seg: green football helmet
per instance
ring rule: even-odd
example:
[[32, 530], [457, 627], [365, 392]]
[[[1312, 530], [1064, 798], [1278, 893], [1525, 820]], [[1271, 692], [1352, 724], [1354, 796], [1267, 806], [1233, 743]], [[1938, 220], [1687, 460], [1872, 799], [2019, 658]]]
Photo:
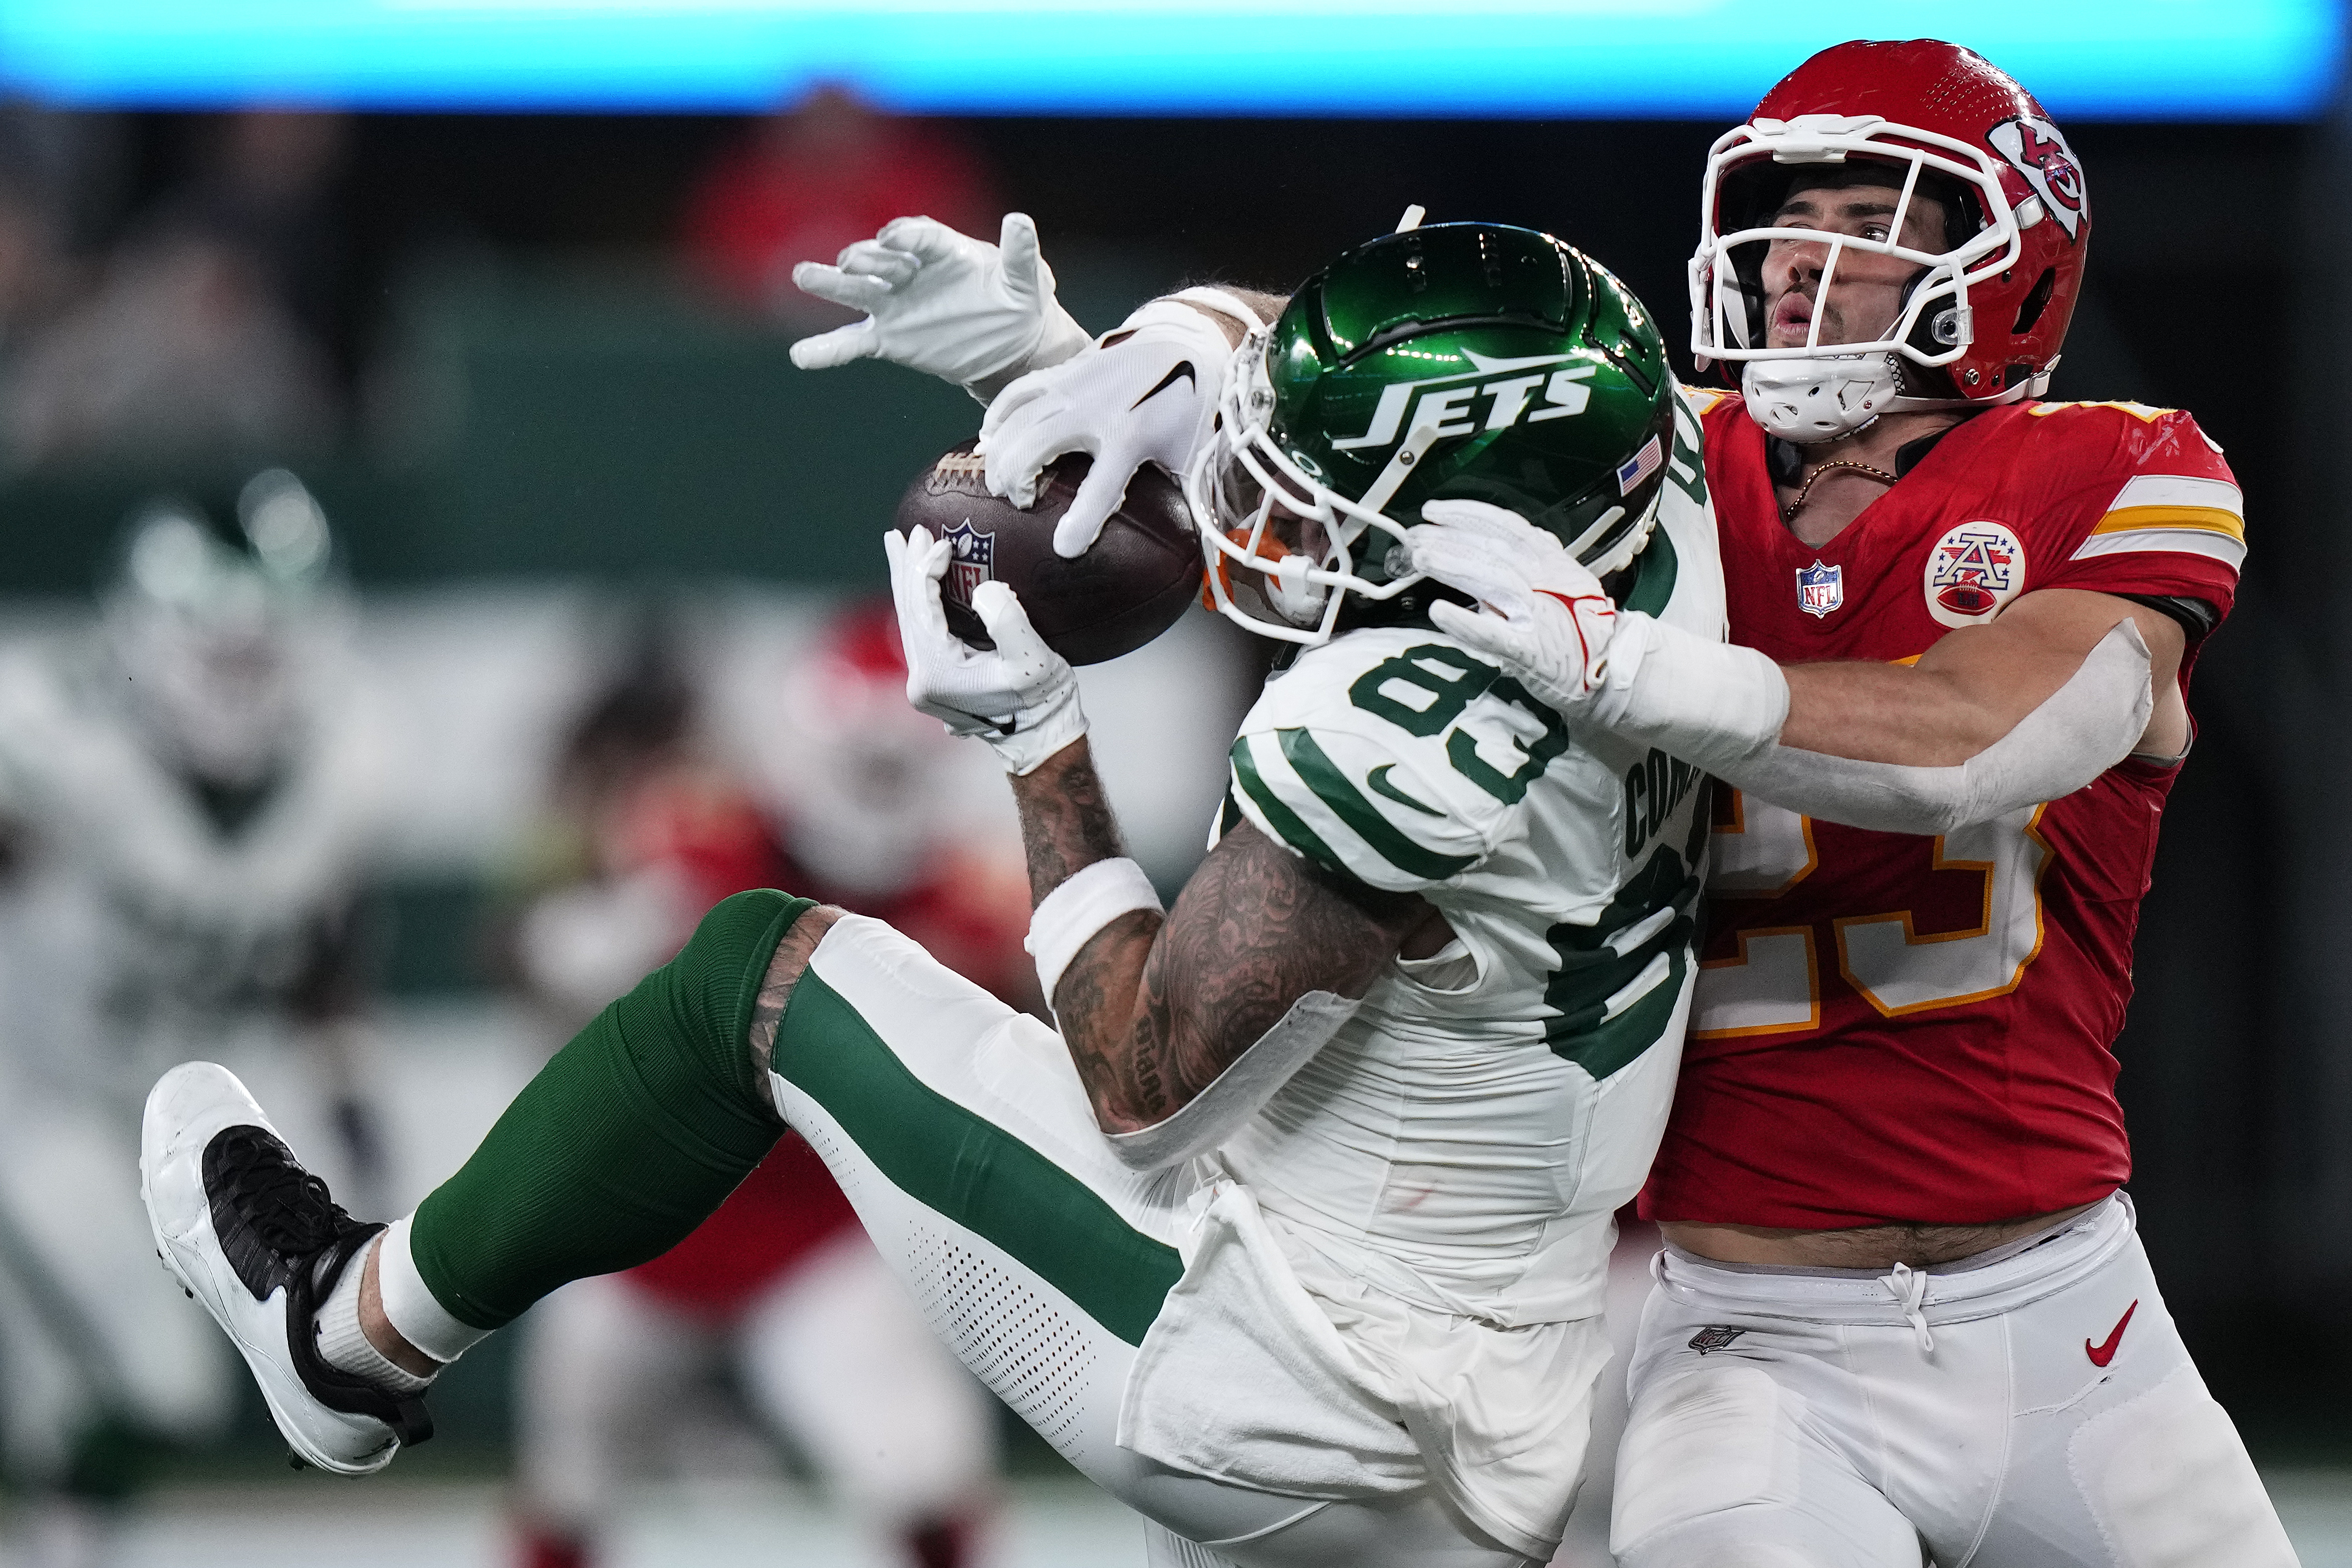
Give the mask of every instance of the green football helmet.
[[1644, 549], [1655, 521], [1672, 447], [1673, 376], [1652, 313], [1606, 269], [1550, 235], [1499, 224], [1461, 223], [1403, 231], [1351, 249], [1306, 282], [1274, 325], [1244, 339], [1227, 375], [1214, 427], [1185, 476], [1185, 494], [1207, 555], [1209, 595], [1219, 612], [1262, 635], [1311, 646], [1335, 636], [1352, 598], [1357, 619], [1378, 618], [1374, 603], [1404, 616], [1421, 578], [1412, 572], [1405, 534], [1429, 500], [1467, 498], [1507, 508], [1557, 535], [1598, 576], [1624, 568]]

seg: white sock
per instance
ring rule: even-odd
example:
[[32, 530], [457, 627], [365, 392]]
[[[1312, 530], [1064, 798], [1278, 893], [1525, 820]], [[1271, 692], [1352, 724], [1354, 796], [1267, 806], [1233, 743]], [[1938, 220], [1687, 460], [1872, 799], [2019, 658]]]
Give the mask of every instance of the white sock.
[[433, 1380], [431, 1376], [416, 1376], [389, 1360], [368, 1341], [360, 1324], [359, 1305], [367, 1254], [364, 1250], [346, 1266], [335, 1289], [314, 1314], [313, 1326], [318, 1351], [330, 1366], [362, 1378], [394, 1396], [421, 1393]]
[[395, 1222], [382, 1237], [377, 1258], [379, 1292], [384, 1317], [403, 1338], [428, 1357], [446, 1364], [493, 1331], [478, 1328], [456, 1318], [432, 1293], [415, 1266], [409, 1244], [414, 1214]]

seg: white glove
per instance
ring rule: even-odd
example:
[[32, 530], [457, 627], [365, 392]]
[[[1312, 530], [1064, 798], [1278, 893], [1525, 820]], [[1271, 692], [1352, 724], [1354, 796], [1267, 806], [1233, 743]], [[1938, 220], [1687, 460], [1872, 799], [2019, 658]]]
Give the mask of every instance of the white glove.
[[1438, 500], [1423, 506], [1424, 523], [1408, 530], [1413, 570], [1470, 595], [1479, 602], [1476, 611], [1442, 600], [1430, 605], [1430, 619], [1440, 630], [1502, 664], [1530, 693], [1559, 710], [1569, 711], [1589, 699], [1601, 681], [1618, 612], [1597, 578], [1570, 553], [1561, 541], [1506, 509], [1473, 500]]
[[918, 526], [904, 536], [886, 531], [884, 542], [907, 665], [908, 702], [919, 711], [941, 720], [952, 733], [986, 740], [1009, 773], [1026, 774], [1087, 731], [1074, 669], [1038, 637], [1013, 590], [998, 581], [982, 582], [972, 595], [972, 606], [996, 647], [992, 651], [974, 648], [949, 630], [939, 586], [952, 553], [952, 545]]
[[979, 446], [988, 489], [1024, 508], [1034, 506], [1044, 468], [1066, 453], [1090, 455], [1093, 467], [1055, 531], [1054, 548], [1065, 559], [1084, 554], [1123, 500], [1131, 476], [1148, 461], [1180, 476], [1210, 428], [1233, 350], [1218, 323], [1189, 306], [1162, 299], [1143, 306], [1108, 337], [1119, 340], [1020, 378], [992, 403], [982, 426]]
[[866, 319], [792, 344], [793, 363], [807, 371], [831, 368], [865, 357], [875, 357], [961, 385], [984, 403], [1021, 374], [1064, 361], [1089, 345], [1089, 337], [1055, 300], [1054, 274], [1041, 256], [1034, 221], [1023, 213], [1006, 214], [997, 247], [967, 237], [929, 217], [900, 217], [885, 226], [874, 239], [854, 243], [840, 253], [837, 267], [803, 261], [793, 271], [795, 285], [815, 297], [867, 312]]

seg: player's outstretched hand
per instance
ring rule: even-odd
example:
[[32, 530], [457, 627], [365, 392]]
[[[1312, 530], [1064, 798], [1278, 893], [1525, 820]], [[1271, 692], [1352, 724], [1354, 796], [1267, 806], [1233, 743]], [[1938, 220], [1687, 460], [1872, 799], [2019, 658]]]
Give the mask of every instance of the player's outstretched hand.
[[1431, 605], [1431, 620], [1442, 632], [1497, 660], [1537, 698], [1565, 712], [1583, 702], [1599, 684], [1617, 611], [1597, 578], [1570, 553], [1560, 540], [1505, 509], [1472, 500], [1439, 500], [1423, 505], [1423, 523], [1408, 530], [1413, 570], [1474, 596], [1475, 610], [1443, 601]]
[[1015, 594], [1002, 582], [985, 581], [973, 594], [972, 605], [995, 647], [976, 649], [955, 636], [947, 624], [939, 586], [952, 555], [952, 544], [918, 525], [904, 535], [886, 531], [884, 542], [908, 675], [908, 700], [919, 710], [941, 720], [954, 734], [985, 740], [1010, 773], [1025, 774], [1087, 731], [1073, 668], [1037, 636]]
[[1041, 474], [1064, 454], [1085, 453], [1092, 459], [1090, 471], [1055, 528], [1054, 548], [1064, 559], [1083, 555], [1120, 505], [1133, 473], [1149, 461], [1180, 477], [1210, 427], [1233, 350], [1223, 331], [1207, 315], [1182, 304], [1161, 300], [1139, 310], [1108, 344], [1015, 381], [992, 404], [982, 426], [980, 446], [988, 489], [1024, 508], [1034, 504]]
[[1005, 215], [998, 246], [969, 237], [927, 216], [900, 217], [885, 226], [874, 239], [856, 242], [842, 251], [835, 266], [806, 261], [794, 268], [793, 280], [805, 293], [867, 313], [865, 320], [792, 344], [793, 363], [808, 370], [831, 368], [860, 358], [876, 357], [962, 385], [983, 402], [1031, 370], [1058, 363], [1089, 345], [1089, 337], [1056, 301], [1054, 274], [1042, 258], [1034, 221], [1023, 213]]

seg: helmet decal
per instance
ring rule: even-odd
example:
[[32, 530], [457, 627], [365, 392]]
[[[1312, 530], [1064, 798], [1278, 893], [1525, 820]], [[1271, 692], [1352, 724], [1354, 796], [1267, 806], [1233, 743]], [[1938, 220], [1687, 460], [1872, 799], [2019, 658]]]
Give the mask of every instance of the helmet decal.
[[2058, 128], [2045, 120], [2021, 115], [1995, 126], [1988, 132], [1988, 140], [2025, 179], [2044, 202], [2050, 216], [2058, 221], [2071, 239], [2078, 237], [2080, 227], [2087, 216], [2087, 196], [2080, 167]]

